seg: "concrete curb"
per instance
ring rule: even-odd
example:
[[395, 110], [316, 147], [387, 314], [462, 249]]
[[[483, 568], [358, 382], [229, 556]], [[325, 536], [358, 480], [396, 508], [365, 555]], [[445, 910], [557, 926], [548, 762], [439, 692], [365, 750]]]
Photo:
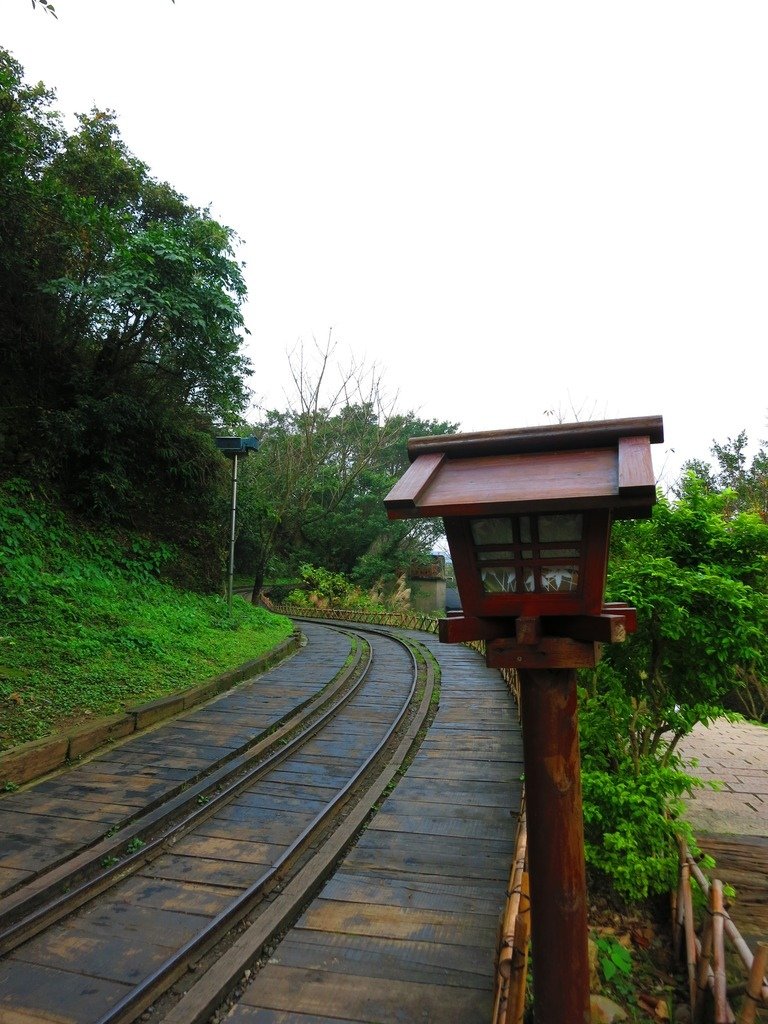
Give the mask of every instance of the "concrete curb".
[[300, 630], [294, 629], [293, 635], [266, 654], [205, 682], [144, 704], [127, 706], [124, 713], [94, 720], [55, 735], [16, 746], [0, 753], [0, 788], [9, 784], [14, 787], [38, 778], [67, 764], [117, 739], [123, 738], [173, 716], [187, 709], [210, 700], [241, 682], [263, 672], [296, 651], [300, 645]]

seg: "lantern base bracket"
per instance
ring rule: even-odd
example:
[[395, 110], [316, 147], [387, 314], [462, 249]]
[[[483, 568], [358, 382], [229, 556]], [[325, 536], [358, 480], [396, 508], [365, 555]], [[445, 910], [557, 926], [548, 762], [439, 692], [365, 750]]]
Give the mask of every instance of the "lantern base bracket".
[[600, 645], [596, 642], [585, 642], [566, 637], [541, 636], [536, 643], [520, 643], [514, 638], [503, 638], [491, 640], [486, 644], [486, 665], [495, 668], [534, 669], [570, 669], [595, 667], [600, 658]]
[[460, 614], [451, 615], [439, 622], [439, 638], [442, 643], [458, 643], [479, 640], [514, 639], [518, 644], [535, 645], [543, 638], [568, 638], [578, 641], [612, 643], [623, 642], [628, 634], [636, 631], [637, 625], [636, 610], [629, 605], [615, 603], [603, 605], [601, 614], [593, 615], [493, 617], [468, 616]]

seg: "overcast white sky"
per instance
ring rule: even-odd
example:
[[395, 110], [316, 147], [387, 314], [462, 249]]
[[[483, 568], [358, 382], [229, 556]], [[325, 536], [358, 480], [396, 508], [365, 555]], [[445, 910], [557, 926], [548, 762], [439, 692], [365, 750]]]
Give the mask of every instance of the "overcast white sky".
[[572, 2], [275, 0], [55, 0], [58, 21], [23, 0], [0, 0], [0, 42], [24, 65], [28, 77], [56, 88], [61, 111], [114, 108], [127, 145], [161, 177], [241, 234], [250, 297], [246, 312], [256, 397], [281, 408], [288, 383], [286, 351], [299, 341], [325, 340], [330, 328], [341, 347], [380, 366], [401, 410], [459, 422], [465, 431], [549, 423], [547, 409], [567, 420], [663, 414], [667, 439], [655, 454], [656, 471], [670, 473], [685, 457], [708, 457], [710, 445], [746, 430], [753, 442], [768, 438], [768, 302], [768, 3], [669, 0]]

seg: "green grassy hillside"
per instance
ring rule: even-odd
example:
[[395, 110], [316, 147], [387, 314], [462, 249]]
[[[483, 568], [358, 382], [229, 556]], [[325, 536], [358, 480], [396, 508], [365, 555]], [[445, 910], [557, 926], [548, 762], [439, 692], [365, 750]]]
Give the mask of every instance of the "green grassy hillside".
[[194, 684], [264, 653], [291, 634], [291, 621], [235, 599], [231, 616], [223, 599], [185, 592], [159, 579], [164, 565], [172, 562], [174, 550], [136, 535], [87, 530], [35, 495], [26, 484], [18, 481], [0, 487], [0, 749], [57, 731], [63, 725], [122, 710], [124, 704], [150, 700]]

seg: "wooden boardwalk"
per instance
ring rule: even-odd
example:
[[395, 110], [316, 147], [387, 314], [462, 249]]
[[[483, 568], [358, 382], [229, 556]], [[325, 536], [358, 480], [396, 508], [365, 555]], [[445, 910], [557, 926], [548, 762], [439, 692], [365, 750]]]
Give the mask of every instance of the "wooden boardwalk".
[[412, 765], [345, 861], [257, 975], [228, 1019], [236, 1024], [363, 1022], [430, 1022], [438, 1024], [486, 1024], [491, 1019], [496, 936], [511, 862], [522, 783], [522, 747], [515, 709], [497, 672], [486, 669], [481, 658], [465, 648], [441, 646], [434, 638], [417, 635], [437, 655], [443, 675], [439, 713]]

